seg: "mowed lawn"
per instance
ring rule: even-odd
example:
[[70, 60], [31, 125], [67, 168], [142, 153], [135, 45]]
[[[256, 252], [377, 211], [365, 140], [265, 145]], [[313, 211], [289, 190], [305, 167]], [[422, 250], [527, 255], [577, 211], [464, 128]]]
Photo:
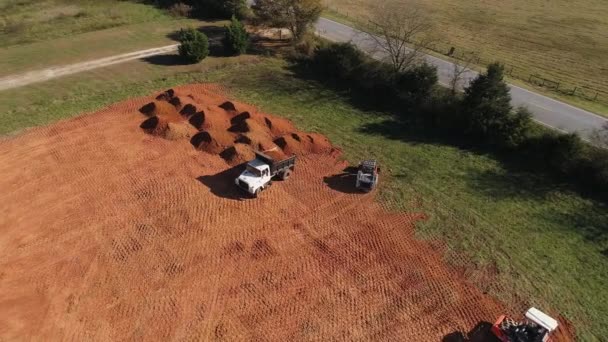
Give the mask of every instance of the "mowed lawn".
[[283, 60], [254, 56], [233, 58], [209, 58], [200, 64], [187, 66], [168, 66], [142, 61], [136, 61], [0, 93], [0, 134], [15, 134], [25, 127], [45, 124], [93, 110], [123, 99], [146, 94], [180, 84], [199, 82], [215, 82], [226, 86], [238, 100], [255, 104], [265, 111], [290, 118], [302, 129], [323, 133], [344, 150], [345, 157], [352, 162], [371, 157], [379, 159], [384, 169], [379, 197], [388, 208], [426, 213], [430, 219], [418, 227], [420, 238], [433, 239], [444, 244], [446, 261], [462, 268], [472, 282], [511, 305], [514, 312], [532, 305], [560, 314], [573, 322], [581, 341], [602, 340], [608, 333], [604, 318], [608, 308], [608, 209], [606, 205], [580, 196], [563, 185], [557, 184], [540, 176], [511, 169], [492, 156], [448, 146], [426, 138], [419, 132], [411, 132], [393, 121], [390, 115], [358, 107], [345, 95], [294, 74]]
[[198, 27], [212, 24], [192, 19], [179, 18], [173, 17], [161, 10], [150, 6], [126, 1], [108, 0], [101, 2], [83, 0], [75, 1], [52, 0], [36, 1], [23, 0], [19, 1], [0, 0], [0, 25], [4, 25], [0, 36], [0, 77], [22, 73], [28, 71], [91, 60], [151, 48], [175, 44], [175, 34], [179, 29], [187, 27]]
[[[590, 89], [581, 89], [584, 86], [600, 90], [601, 103], [588, 101], [560, 94], [564, 99], [598, 113], [608, 115], [608, 0], [581, 0], [577, 1], [561, 0], [516, 0], [494, 1], [463, 0], [459, 1], [441, 0], [395, 0], [407, 6], [422, 8], [428, 14], [438, 36], [437, 51], [444, 54], [453, 46], [458, 54], [464, 52], [477, 52], [485, 62], [496, 60], [508, 64], [508, 71], [512, 66], [514, 77], [527, 83], [530, 74], [538, 74], [548, 79], [562, 82], [560, 89], [572, 89], [576, 86], [591, 97], [596, 93]], [[328, 7], [327, 14], [338, 19], [365, 22], [369, 19], [369, 8], [377, 1], [367, 0], [323, 0]], [[555, 96], [559, 93], [549, 92]]]

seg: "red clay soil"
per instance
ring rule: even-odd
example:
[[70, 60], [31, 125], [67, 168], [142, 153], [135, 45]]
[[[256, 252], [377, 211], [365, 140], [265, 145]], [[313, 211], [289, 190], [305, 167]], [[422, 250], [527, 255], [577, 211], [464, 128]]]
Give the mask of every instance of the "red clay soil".
[[[468, 331], [480, 321], [492, 321], [506, 310], [500, 303], [467, 282], [460, 272], [446, 265], [438, 248], [414, 238], [414, 224], [425, 216], [421, 214], [388, 212], [374, 201], [374, 195], [351, 192], [353, 180], [339, 176], [345, 164], [339, 161], [325, 138], [317, 134], [310, 134], [317, 146], [300, 155], [295, 173], [287, 182], [277, 182], [258, 199], [247, 199], [232, 183], [239, 170], [217, 155], [196, 150], [187, 138], [172, 141], [144, 133], [139, 126], [146, 117], [137, 110], [158, 94], [113, 105], [95, 113], [33, 130], [0, 141], [0, 179], [2, 214], [0, 224], [0, 340], [275, 340], [371, 340], [438, 341], [454, 331]], [[229, 113], [217, 106], [227, 100], [214, 86], [196, 85], [176, 88], [178, 96], [192, 96], [208, 116], [223, 115], [218, 123], [246, 110], [274, 136], [295, 133], [303, 140], [308, 134], [295, 131], [288, 121], [257, 112], [256, 108], [233, 102], [237, 110]], [[232, 165], [251, 157], [251, 145], [237, 143], [229, 161]], [[266, 118], [285, 125], [274, 131], [264, 123]]]

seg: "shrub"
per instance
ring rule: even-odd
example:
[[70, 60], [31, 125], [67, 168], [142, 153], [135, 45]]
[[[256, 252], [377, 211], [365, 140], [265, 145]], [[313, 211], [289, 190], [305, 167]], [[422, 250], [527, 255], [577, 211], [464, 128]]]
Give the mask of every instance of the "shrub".
[[243, 24], [233, 16], [230, 25], [226, 27], [226, 31], [225, 36], [223, 40], [224, 47], [227, 52], [233, 55], [239, 55], [245, 53], [247, 49], [249, 42], [249, 36]]
[[338, 43], [336, 44], [330, 44], [324, 47], [318, 48], [315, 53], [313, 59], [313, 66], [318, 73], [323, 77], [330, 78], [342, 83], [349, 82], [354, 79], [355, 70], [358, 70], [365, 63], [365, 57], [362, 52], [350, 43]]
[[172, 16], [179, 17], [189, 17], [191, 14], [192, 10], [192, 6], [180, 2], [172, 5], [171, 6], [168, 11]]
[[435, 67], [424, 63], [423, 65], [416, 66], [401, 73], [397, 76], [396, 83], [400, 98], [410, 104], [415, 105], [431, 97], [432, 91], [438, 80], [437, 71]]
[[233, 16], [237, 17], [239, 19], [244, 19], [248, 17], [249, 13], [249, 9], [245, 0], [193, 0], [192, 2], [201, 16], [208, 16], [225, 18], [229, 18]]
[[478, 76], [465, 91], [465, 95], [462, 104], [462, 123], [466, 134], [477, 141], [500, 147], [511, 146], [520, 142], [523, 134], [529, 125], [530, 118], [526, 110], [520, 110], [513, 115], [510, 103], [511, 99], [508, 87], [504, 81], [502, 65], [495, 63], [488, 66], [487, 72]]
[[188, 29], [180, 31], [179, 38], [180, 44], [178, 50], [180, 55], [186, 60], [191, 63], [197, 63], [207, 57], [209, 53], [209, 47], [208, 40], [207, 36], [193, 28]]

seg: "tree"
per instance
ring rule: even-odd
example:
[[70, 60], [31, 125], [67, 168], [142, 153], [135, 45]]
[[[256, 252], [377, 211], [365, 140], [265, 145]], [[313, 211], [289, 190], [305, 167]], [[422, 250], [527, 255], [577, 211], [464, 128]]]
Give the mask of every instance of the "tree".
[[411, 68], [406, 71], [399, 73], [396, 80], [396, 84], [400, 97], [408, 103], [412, 105], [416, 105], [431, 97], [432, 90], [437, 83], [438, 79], [436, 67], [424, 63]]
[[285, 27], [289, 29], [292, 34], [293, 42], [299, 42], [304, 36], [309, 29], [316, 21], [319, 17], [323, 8], [321, 4], [321, 0], [257, 0], [252, 7], [255, 14], [261, 22], [272, 27], [282, 28]]
[[459, 85], [460, 85], [464, 75], [468, 72], [471, 66], [477, 58], [474, 54], [468, 54], [458, 63], [453, 61], [453, 71], [450, 77], [450, 81], [449, 83], [452, 96], [455, 96], [458, 90]]
[[510, 146], [519, 142], [523, 137], [530, 121], [529, 113], [525, 110], [520, 109], [517, 113], [512, 113], [512, 108], [510, 104], [511, 99], [508, 88], [503, 78], [504, 67], [497, 62], [489, 65], [486, 73], [478, 76], [466, 89], [462, 105], [465, 133], [471, 137], [498, 146]]
[[180, 30], [179, 38], [180, 44], [178, 48], [179, 54], [190, 63], [198, 63], [209, 55], [209, 45], [207, 36], [193, 28], [185, 29]]
[[192, 4], [204, 15], [209, 15], [223, 17], [228, 18], [235, 16], [240, 19], [243, 19], [246, 15], [248, 10], [247, 5], [245, 0], [191, 0]]
[[601, 129], [597, 129], [592, 133], [591, 137], [591, 141], [596, 145], [600, 147], [608, 149], [608, 122], [603, 125]]
[[366, 34], [369, 38], [377, 51], [385, 55], [386, 62], [390, 64], [395, 72], [403, 72], [420, 63], [423, 55], [422, 51], [430, 46], [433, 40], [431, 33], [432, 27], [429, 20], [425, 14], [416, 8], [410, 9], [405, 7], [393, 0], [394, 1], [379, 1], [372, 11], [372, 19]]
[[230, 25], [226, 27], [226, 32], [223, 41], [224, 46], [227, 52], [234, 55], [239, 55], [245, 53], [249, 44], [249, 36], [243, 24], [233, 15]]

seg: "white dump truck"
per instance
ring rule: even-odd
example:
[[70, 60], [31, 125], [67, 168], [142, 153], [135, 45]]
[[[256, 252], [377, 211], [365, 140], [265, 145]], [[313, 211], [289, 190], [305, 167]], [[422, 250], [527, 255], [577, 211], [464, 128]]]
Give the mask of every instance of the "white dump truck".
[[240, 188], [246, 191], [250, 194], [256, 197], [271, 184], [272, 180], [275, 176], [283, 180], [285, 180], [289, 178], [295, 167], [296, 156], [295, 155], [279, 161], [276, 161], [271, 157], [261, 152], [256, 152], [256, 158], [253, 160], [247, 163], [246, 168], [235, 180], [235, 184]]

